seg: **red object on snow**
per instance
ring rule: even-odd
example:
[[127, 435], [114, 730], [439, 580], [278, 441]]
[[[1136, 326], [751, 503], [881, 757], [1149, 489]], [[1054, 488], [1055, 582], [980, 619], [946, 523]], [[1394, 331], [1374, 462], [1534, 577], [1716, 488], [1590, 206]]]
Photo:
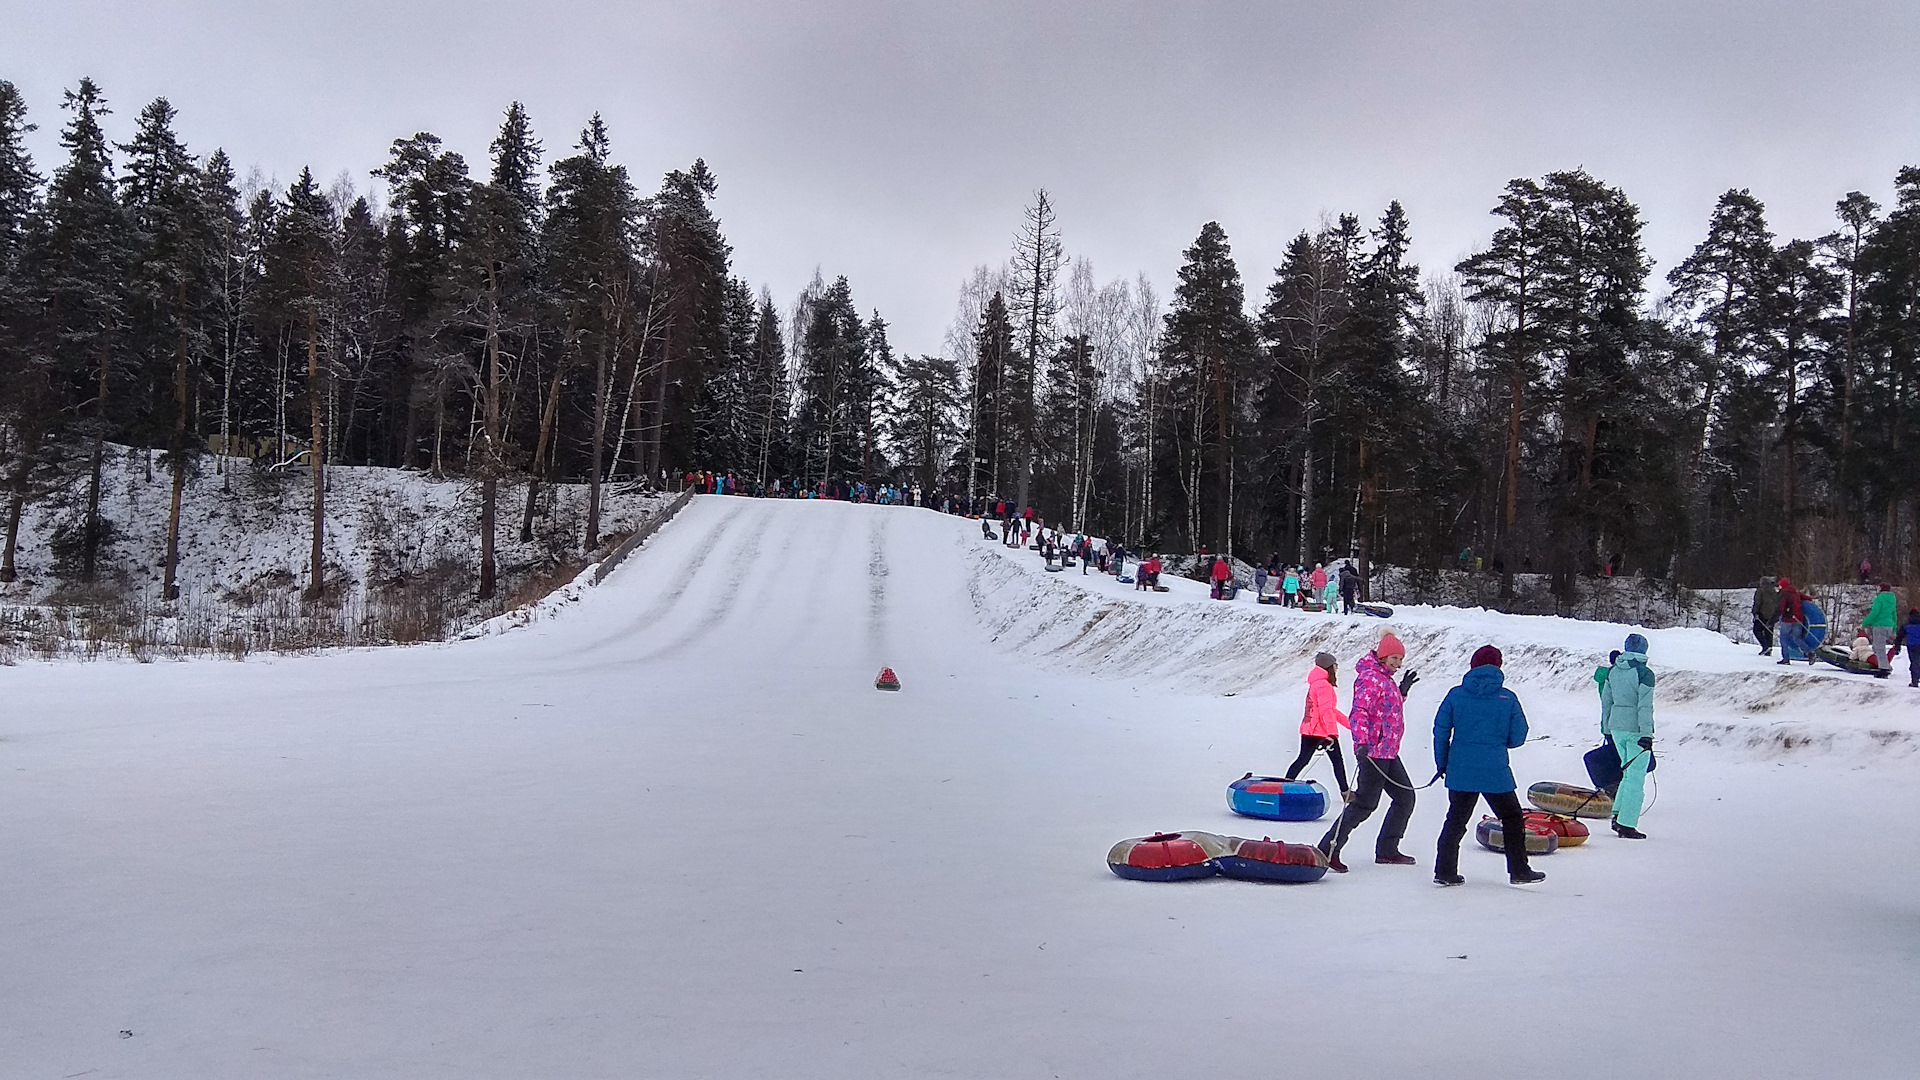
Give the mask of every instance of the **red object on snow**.
[[876, 689], [896, 691], [900, 689], [901, 685], [897, 676], [890, 667], [883, 667], [875, 681]]

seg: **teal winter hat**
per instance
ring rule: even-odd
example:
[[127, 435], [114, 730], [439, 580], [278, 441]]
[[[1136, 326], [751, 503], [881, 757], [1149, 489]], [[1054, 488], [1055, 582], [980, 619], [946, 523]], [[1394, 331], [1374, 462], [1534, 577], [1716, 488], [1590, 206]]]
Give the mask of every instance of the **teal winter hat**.
[[1633, 633], [1627, 636], [1624, 645], [1624, 651], [1644, 654], [1648, 651], [1648, 641], [1644, 636], [1638, 633]]

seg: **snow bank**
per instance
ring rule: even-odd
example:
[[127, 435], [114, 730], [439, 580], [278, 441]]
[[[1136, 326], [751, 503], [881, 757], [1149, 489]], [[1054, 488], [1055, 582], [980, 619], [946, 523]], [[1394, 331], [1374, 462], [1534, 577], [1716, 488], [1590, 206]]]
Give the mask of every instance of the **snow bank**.
[[[1593, 675], [1630, 632], [1646, 634], [1659, 680], [1662, 736], [1668, 742], [1697, 742], [1763, 755], [1805, 749], [1876, 755], [1920, 751], [1920, 724], [1912, 715], [1920, 694], [1901, 679], [1876, 680], [1828, 668], [1780, 667], [1750, 647], [1703, 628], [1658, 628], [1447, 607], [1398, 607], [1389, 623], [1409, 648], [1408, 666], [1424, 675], [1414, 699], [1430, 708], [1466, 668], [1473, 650], [1490, 643], [1502, 649], [1509, 683], [1536, 702], [1530, 713], [1542, 731], [1571, 733], [1598, 730]], [[1375, 618], [1309, 613], [1240, 599], [1213, 602], [1201, 584], [1163, 576], [1168, 594], [1144, 593], [1097, 573], [1046, 573], [1038, 560], [993, 544], [975, 544], [970, 550], [972, 605], [998, 644], [1040, 663], [1108, 677], [1149, 680], [1185, 691], [1257, 696], [1297, 694], [1314, 653], [1325, 650], [1340, 658], [1344, 672], [1377, 641], [1384, 622]]]

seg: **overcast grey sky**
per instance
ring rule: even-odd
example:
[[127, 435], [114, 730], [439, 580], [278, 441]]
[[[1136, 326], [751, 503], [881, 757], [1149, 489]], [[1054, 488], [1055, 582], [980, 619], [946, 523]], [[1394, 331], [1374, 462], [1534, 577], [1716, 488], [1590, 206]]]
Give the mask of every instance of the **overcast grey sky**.
[[1265, 287], [1286, 240], [1327, 213], [1353, 210], [1371, 221], [1391, 198], [1406, 204], [1423, 265], [1448, 266], [1489, 235], [1488, 210], [1506, 179], [1583, 166], [1640, 203], [1659, 276], [1696, 243], [1716, 196], [1730, 186], [1751, 187], [1783, 236], [1830, 231], [1833, 202], [1855, 188], [1888, 202], [1895, 169], [1920, 160], [1920, 3], [1653, 2], [1192, 3], [780, 2], [674, 3], [470, 0], [134, 2], [0, 0], [0, 73], [28, 96], [43, 173], [56, 164], [59, 90], [91, 74], [111, 96], [119, 139], [144, 101], [165, 94], [181, 112], [181, 132], [198, 153], [217, 147], [285, 182], [306, 164], [326, 179], [348, 169], [363, 188], [392, 138], [432, 130], [479, 167], [507, 102], [526, 101], [552, 160], [564, 154], [592, 110], [608, 119], [617, 156], [648, 191], [664, 171], [704, 156], [722, 182], [717, 205], [742, 275], [787, 302], [815, 268], [850, 277], [858, 303], [889, 318], [897, 349], [936, 352], [962, 277], [977, 263], [1001, 261], [1032, 190], [1052, 190], [1071, 255], [1089, 258], [1101, 280], [1145, 271], [1166, 290], [1183, 249], [1210, 218], [1226, 227], [1252, 296]]

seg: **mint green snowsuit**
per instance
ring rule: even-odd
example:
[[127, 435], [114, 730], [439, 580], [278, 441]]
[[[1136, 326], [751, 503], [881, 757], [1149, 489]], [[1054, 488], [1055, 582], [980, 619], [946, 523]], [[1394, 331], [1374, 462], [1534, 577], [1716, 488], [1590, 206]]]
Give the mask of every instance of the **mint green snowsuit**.
[[1643, 801], [1644, 783], [1649, 754], [1640, 747], [1640, 739], [1654, 734], [1653, 703], [1656, 677], [1646, 665], [1646, 654], [1639, 652], [1623, 652], [1613, 666], [1600, 690], [1602, 713], [1602, 731], [1612, 739], [1625, 769], [1613, 801], [1614, 819], [1627, 828], [1637, 827]]

